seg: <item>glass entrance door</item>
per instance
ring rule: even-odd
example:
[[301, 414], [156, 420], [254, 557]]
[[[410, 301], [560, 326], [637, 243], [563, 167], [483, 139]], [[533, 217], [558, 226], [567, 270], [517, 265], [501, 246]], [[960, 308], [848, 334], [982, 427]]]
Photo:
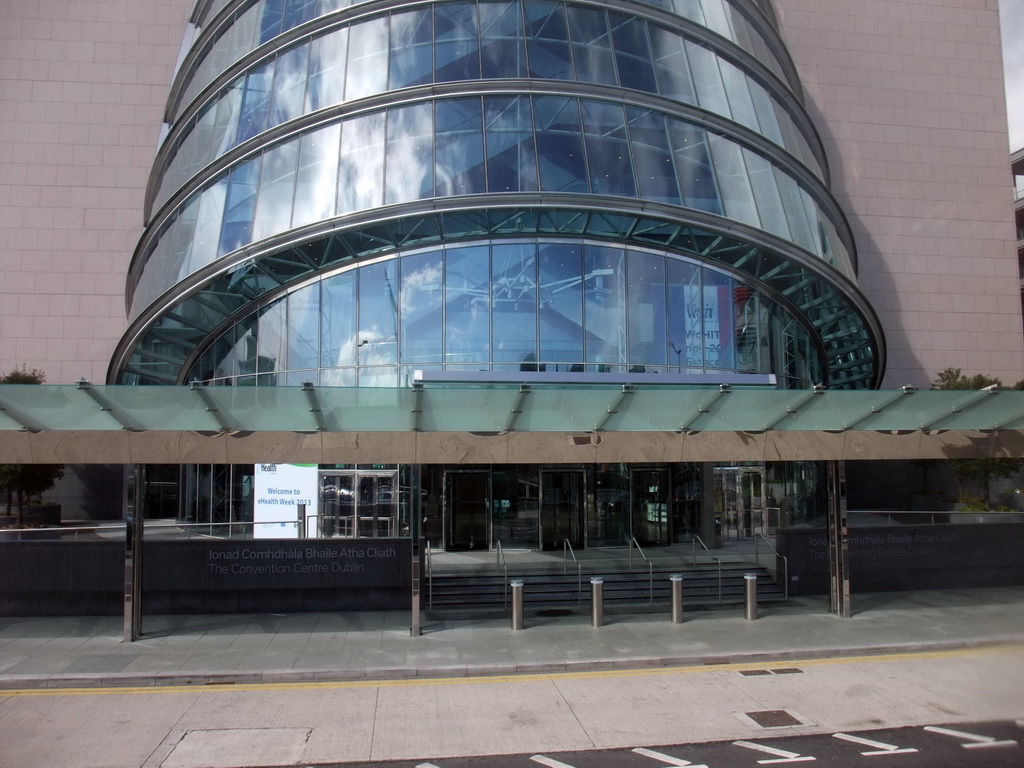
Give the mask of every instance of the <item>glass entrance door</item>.
[[445, 494], [448, 524], [446, 550], [456, 550], [489, 549], [489, 528], [490, 473], [486, 471], [456, 471], [447, 473], [445, 478], [446, 490]]
[[567, 539], [574, 548], [583, 547], [584, 493], [584, 475], [582, 471], [576, 470], [564, 471], [546, 470], [541, 472], [541, 493], [542, 501], [541, 510], [542, 550], [556, 550], [562, 548]]
[[320, 472], [320, 508], [319, 535], [323, 537], [394, 537], [397, 533], [398, 507], [398, 489], [397, 470], [345, 470]]
[[633, 535], [640, 545], [666, 545], [670, 543], [669, 534], [669, 515], [670, 487], [668, 469], [640, 469], [631, 470], [630, 476]]

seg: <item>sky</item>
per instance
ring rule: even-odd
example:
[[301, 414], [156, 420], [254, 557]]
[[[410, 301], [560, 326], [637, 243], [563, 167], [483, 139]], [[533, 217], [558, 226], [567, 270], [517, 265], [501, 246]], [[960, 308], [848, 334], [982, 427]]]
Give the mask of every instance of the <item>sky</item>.
[[1011, 152], [1024, 147], [1024, 0], [999, 0], [1004, 56], [1004, 69], [1005, 73]]

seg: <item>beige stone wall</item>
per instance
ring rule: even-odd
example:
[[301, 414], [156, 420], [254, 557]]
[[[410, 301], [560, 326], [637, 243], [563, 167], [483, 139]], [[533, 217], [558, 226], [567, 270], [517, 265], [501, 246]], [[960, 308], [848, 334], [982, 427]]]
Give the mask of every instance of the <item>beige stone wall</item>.
[[1024, 377], [1020, 301], [1014, 239], [1008, 144], [997, 0], [774, 0], [785, 40], [800, 72], [809, 109], [815, 118], [830, 157], [834, 189], [850, 220], [860, 250], [860, 285], [879, 314], [887, 335], [889, 356], [885, 387], [926, 386], [936, 372], [950, 366], [997, 376], [1010, 385]]
[[102, 383], [113, 348], [126, 327], [124, 296], [126, 269], [142, 228], [143, 191], [155, 153], [167, 92], [193, 0], [8, 0], [0, 4], [0, 375], [22, 364], [43, 370], [51, 383], [67, 383], [82, 377]]
[[[936, 371], [952, 366], [999, 376], [1011, 384], [1024, 376], [1021, 324], [996, 0], [774, 0], [785, 37], [804, 81], [807, 100], [832, 160], [833, 185], [851, 221], [860, 249], [862, 287], [880, 314], [890, 344], [886, 386], [926, 385]], [[124, 280], [128, 262], [141, 231], [144, 188], [155, 152], [163, 108], [192, 0], [8, 0], [0, 6], [0, 374], [21, 363], [44, 370], [50, 382], [103, 381], [110, 354], [125, 327]]]

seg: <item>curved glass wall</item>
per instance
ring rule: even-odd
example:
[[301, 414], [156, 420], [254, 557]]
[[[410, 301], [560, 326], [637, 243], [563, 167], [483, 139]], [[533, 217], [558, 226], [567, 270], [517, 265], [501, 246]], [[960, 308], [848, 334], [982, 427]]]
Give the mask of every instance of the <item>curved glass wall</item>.
[[[260, 0], [248, 6], [241, 4], [233, 20], [220, 26], [214, 39], [205, 43], [205, 49], [183, 74], [187, 78], [182, 95], [172, 106], [172, 113], [177, 114], [180, 107], [191, 103], [204, 90], [236, 62], [273, 38], [310, 20], [359, 3], [352, 3], [345, 0]], [[786, 71], [775, 52], [781, 45], [773, 48], [765, 38], [761, 29], [739, 10], [740, 3], [727, 0], [638, 0], [638, 4], [652, 6], [676, 15], [705, 28], [737, 45], [762, 63], [780, 79], [795, 88], [797, 84], [786, 79]], [[482, 3], [482, 14], [500, 16], [508, 3], [500, 2]], [[526, 4], [532, 9], [529, 13], [544, 15], [551, 4], [540, 0], [531, 0]], [[557, 31], [556, 44], [564, 39], [564, 31]], [[763, 24], [765, 31], [772, 28], [767, 24]]]
[[498, 95], [442, 99], [369, 112], [273, 144], [220, 176], [173, 211], [135, 269], [141, 269], [131, 300], [133, 319], [170, 286], [240, 247], [305, 224], [396, 203], [480, 193], [547, 192], [607, 195], [661, 202], [725, 217], [768, 232], [802, 247], [852, 279], [855, 268], [835, 222], [809, 191], [768, 158], [693, 123], [649, 109], [575, 97]]
[[395, 386], [411, 384], [414, 370], [518, 371], [644, 373], [702, 373], [716, 371], [779, 372], [783, 387], [808, 387], [821, 380], [822, 371], [809, 333], [775, 302], [723, 272], [682, 257], [582, 240], [494, 240], [409, 252], [317, 278], [251, 313], [215, 339], [189, 373], [192, 380], [240, 385], [300, 384], [307, 381], [332, 386]]
[[640, 90], [698, 107], [735, 121], [790, 152], [820, 178], [823, 173], [809, 143], [784, 105], [769, 89], [701, 42], [643, 19], [587, 6], [530, 2], [488, 3], [458, 2], [407, 10], [338, 28], [284, 50], [260, 63], [216, 95], [195, 117], [175, 129], [174, 143], [165, 151], [164, 168], [152, 207], [157, 208], [204, 166], [255, 135], [307, 113], [380, 92], [433, 83], [502, 78], [565, 79]]

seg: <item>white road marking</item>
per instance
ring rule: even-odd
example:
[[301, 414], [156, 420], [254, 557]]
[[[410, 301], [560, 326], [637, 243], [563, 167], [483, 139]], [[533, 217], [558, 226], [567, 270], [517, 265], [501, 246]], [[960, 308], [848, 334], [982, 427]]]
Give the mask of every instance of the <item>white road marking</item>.
[[997, 740], [993, 737], [974, 734], [944, 728], [935, 726], [925, 726], [924, 730], [967, 740], [973, 743], [962, 744], [962, 748], [981, 748], [994, 747], [1017, 746], [1018, 742], [1011, 740]]
[[692, 768], [707, 768], [707, 765], [696, 765], [688, 761], [645, 748], [633, 748], [633, 752], [659, 761], [671, 765]]
[[868, 756], [914, 753], [918, 751], [916, 748], [900, 748], [896, 745], [892, 745], [867, 739], [865, 738], [843, 733], [835, 733], [832, 735], [836, 738], [875, 748], [875, 751], [860, 752], [861, 755]]
[[771, 764], [813, 761], [817, 759], [812, 756], [802, 756], [797, 753], [790, 752], [746, 741], [735, 741], [733, 745], [760, 751], [770, 754], [777, 755], [779, 759], [759, 760], [758, 764]]
[[546, 766], [549, 768], [574, 768], [576, 767], [542, 755], [535, 755], [530, 758], [531, 760]]
[[426, 762], [417, 765], [416, 768], [439, 768], [439, 767], [432, 763]]

